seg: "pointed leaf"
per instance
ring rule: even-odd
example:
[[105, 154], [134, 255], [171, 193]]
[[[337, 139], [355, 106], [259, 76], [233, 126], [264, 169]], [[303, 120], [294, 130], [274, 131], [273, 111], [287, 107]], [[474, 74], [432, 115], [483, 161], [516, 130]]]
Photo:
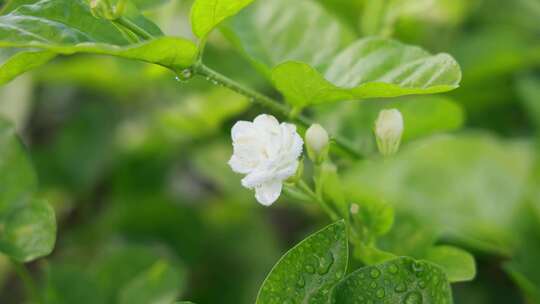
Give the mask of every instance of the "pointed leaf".
[[286, 253], [274, 267], [262, 285], [256, 303], [261, 304], [306, 303], [330, 303], [330, 296], [332, 288], [344, 275], [347, 267], [348, 253], [348, 245], [345, 221], [339, 221], [310, 236]]
[[[181, 38], [163, 37], [138, 43], [133, 45], [125, 34], [125, 29], [110, 21], [94, 17], [91, 13], [87, 3], [81, 0], [45, 0], [29, 5], [21, 5], [12, 10], [7, 14], [0, 17], [0, 47], [31, 48], [39, 48], [58, 54], [91, 53], [111, 55], [158, 64], [171, 68], [178, 69], [189, 66], [195, 61], [196, 47], [192, 42]], [[131, 19], [147, 31], [155, 35], [160, 35], [159, 29], [149, 21], [138, 14]], [[17, 67], [21, 70], [30, 68], [40, 63], [44, 57], [39, 57], [27, 62], [25, 66]]]
[[364, 302], [369, 303], [412, 303], [449, 304], [453, 302], [450, 286], [443, 271], [438, 267], [428, 262], [422, 261], [416, 261], [411, 258], [403, 257], [385, 263], [373, 266], [362, 268], [352, 273], [336, 286], [335, 291], [335, 303], [344, 304]]
[[383, 97], [394, 97], [415, 94], [428, 94], [448, 91], [457, 88], [461, 79], [460, 65], [448, 54], [432, 55], [418, 47], [410, 46], [389, 39], [373, 37], [359, 40], [335, 56], [330, 62], [327, 68], [319, 71], [305, 63], [297, 62], [286, 62], [275, 67], [272, 72], [272, 79], [278, 89], [283, 93], [290, 104], [297, 107], [328, 102]]
[[253, 2], [253, 0], [196, 0], [192, 6], [191, 15], [192, 28], [194, 33], [197, 37], [202, 38], [206, 36], [224, 20], [236, 14], [245, 7]]
[[18, 76], [30, 70], [40, 66], [50, 61], [56, 56], [54, 53], [46, 51], [28, 50], [0, 49], [0, 85], [4, 84], [12, 80]]

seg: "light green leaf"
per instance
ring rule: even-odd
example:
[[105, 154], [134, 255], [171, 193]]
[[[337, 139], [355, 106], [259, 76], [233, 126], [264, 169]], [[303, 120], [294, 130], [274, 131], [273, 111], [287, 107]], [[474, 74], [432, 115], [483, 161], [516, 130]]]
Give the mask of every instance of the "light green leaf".
[[348, 47], [335, 56], [329, 63], [327, 68], [318, 70], [302, 62], [286, 62], [275, 67], [272, 72], [272, 79], [278, 90], [282, 92], [289, 103], [296, 107], [303, 107], [307, 105], [338, 101], [383, 97], [394, 97], [415, 94], [428, 94], [449, 91], [458, 87], [461, 77], [460, 68], [456, 61], [448, 54], [432, 55], [418, 47], [410, 46], [388, 39], [372, 37], [359, 40]]
[[137, 276], [130, 282], [123, 289], [120, 293], [120, 299], [119, 303], [124, 304], [169, 304], [177, 297], [183, 285], [182, 278], [166, 261], [160, 260], [155, 263], [147, 270]]
[[132, 0], [135, 5], [141, 10], [148, 10], [156, 8], [170, 1], [171, 0]]
[[28, 50], [0, 49], [0, 85], [4, 84], [12, 80], [21, 74], [40, 66], [48, 62], [54, 58], [56, 54], [46, 51]]
[[[31, 48], [42, 49], [53, 53], [67, 55], [78, 53], [92, 53], [110, 55], [149, 62], [175, 69], [180, 69], [191, 65], [195, 61], [196, 47], [192, 42], [180, 38], [162, 37], [132, 45], [119, 26], [110, 21], [96, 18], [92, 15], [86, 2], [79, 0], [44, 0], [31, 5], [21, 5], [12, 10], [7, 14], [0, 17], [0, 47]], [[138, 15], [132, 18], [140, 26], [155, 35], [160, 35], [159, 29], [149, 21]], [[44, 57], [38, 57], [37, 64], [33, 60], [26, 65], [36, 65], [42, 62]], [[28, 68], [24, 67], [18, 69]]]
[[440, 266], [445, 272], [450, 282], [460, 282], [473, 280], [476, 274], [476, 269], [474, 257], [469, 253], [459, 248], [451, 246], [435, 246], [428, 250], [426, 256], [423, 258], [429, 261]]
[[379, 265], [362, 268], [352, 273], [336, 286], [335, 291], [335, 303], [343, 304], [364, 302], [369, 303], [397, 303], [416, 304], [420, 303], [441, 304], [449, 304], [453, 302], [450, 286], [443, 271], [438, 267], [428, 262], [422, 261], [416, 261], [410, 258], [402, 257]]
[[200, 38], [204, 38], [206, 36], [217, 26], [226, 19], [236, 14], [245, 7], [252, 3], [254, 0], [196, 0], [192, 6], [191, 17], [192, 28], [195, 35]]
[[54, 211], [48, 203], [42, 201], [34, 200], [24, 206], [14, 209], [4, 217], [0, 219], [0, 223], [3, 227], [0, 236], [0, 251], [14, 259], [21, 262], [27, 262], [51, 253], [54, 247], [56, 235], [56, 223]]
[[264, 282], [259, 292], [256, 304], [282, 304], [288, 301], [292, 303], [329, 303], [331, 291], [334, 286], [344, 275], [347, 267], [348, 253], [348, 245], [345, 221], [339, 221], [310, 236], [286, 253], [274, 267]]

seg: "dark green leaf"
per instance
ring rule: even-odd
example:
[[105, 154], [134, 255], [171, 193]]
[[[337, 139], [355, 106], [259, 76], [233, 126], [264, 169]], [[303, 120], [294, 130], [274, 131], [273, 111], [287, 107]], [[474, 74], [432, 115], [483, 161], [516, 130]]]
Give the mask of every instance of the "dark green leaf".
[[435, 304], [448, 304], [453, 302], [451, 292], [450, 286], [443, 271], [438, 267], [430, 263], [423, 261], [416, 261], [410, 258], [402, 257], [379, 265], [362, 268], [352, 273], [336, 286], [335, 291], [335, 303], [343, 304], [364, 302], [369, 303], [393, 303], [416, 304], [426, 303]]
[[348, 245], [345, 221], [339, 221], [310, 236], [286, 253], [274, 267], [264, 282], [259, 292], [256, 303], [261, 304], [306, 303], [330, 303], [331, 290], [334, 286], [344, 275], [347, 267], [348, 253]]
[[[196, 53], [196, 46], [191, 42], [180, 38], [164, 37], [135, 44], [131, 43], [125, 35], [124, 30], [111, 21], [95, 18], [90, 12], [88, 5], [83, 0], [46, 0], [30, 5], [19, 6], [6, 15], [0, 16], [0, 47], [39, 48], [53, 53], [68, 55], [76, 53], [91, 53], [111, 55], [154, 63], [176, 69], [184, 68], [191, 65], [194, 61]], [[148, 31], [155, 34], [159, 34], [158, 29], [146, 19], [138, 16], [132, 18]]]

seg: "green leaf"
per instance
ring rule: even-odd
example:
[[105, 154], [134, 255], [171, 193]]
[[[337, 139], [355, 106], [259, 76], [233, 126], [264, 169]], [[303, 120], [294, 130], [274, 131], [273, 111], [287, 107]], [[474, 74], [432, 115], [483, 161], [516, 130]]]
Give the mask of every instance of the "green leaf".
[[288, 301], [292, 303], [329, 303], [331, 290], [334, 286], [344, 275], [347, 267], [348, 253], [348, 245], [345, 221], [339, 221], [310, 236], [286, 253], [274, 267], [262, 285], [256, 303], [261, 304], [282, 304]]
[[[6, 15], [0, 16], [0, 47], [31, 48], [43, 49], [56, 54], [70, 55], [76, 53], [90, 53], [110, 55], [158, 64], [175, 69], [180, 69], [191, 65], [195, 61], [196, 47], [192, 42], [181, 38], [162, 37], [132, 45], [125, 35], [124, 30], [111, 21], [95, 18], [91, 13], [87, 4], [81, 0], [44, 0], [31, 5], [22, 5], [11, 11]], [[132, 19], [146, 30], [156, 35], [160, 34], [155, 26], [141, 16], [136, 16]], [[26, 64], [30, 65], [38, 65], [32, 61]], [[45, 60], [42, 56], [38, 62]]]
[[204, 38], [217, 26], [226, 19], [237, 14], [241, 10], [253, 2], [253, 0], [196, 0], [192, 6], [191, 17], [192, 28], [195, 35], [200, 38]]
[[2, 232], [0, 235], [0, 251], [6, 254], [17, 261], [24, 262], [31, 261], [39, 257], [47, 255], [52, 252], [55, 243], [56, 233], [56, 223], [54, 211], [50, 205], [43, 201], [33, 200], [27, 205], [14, 209], [6, 216], [0, 219], [0, 224], [2, 227]]
[[53, 209], [46, 203], [34, 197], [37, 186], [37, 179], [35, 171], [28, 160], [27, 156], [12, 127], [4, 121], [0, 119], [0, 172], [10, 172], [0, 175], [0, 251], [14, 259], [21, 262], [27, 262], [50, 253], [54, 247], [56, 232], [56, 223]]
[[21, 74], [40, 66], [48, 62], [54, 58], [55, 54], [47, 51], [27, 50], [0, 49], [0, 85], [4, 84], [12, 80]]
[[352, 273], [336, 286], [335, 291], [335, 303], [343, 304], [364, 302], [369, 303], [395, 303], [418, 304], [422, 303], [439, 304], [448, 304], [453, 302], [450, 286], [443, 271], [438, 267], [428, 262], [422, 261], [416, 261], [411, 258], [403, 257], [379, 265], [362, 268]]
[[141, 10], [148, 10], [153, 9], [165, 4], [166, 3], [170, 2], [170, 0], [132, 0], [133, 3]]
[[164, 260], [160, 260], [153, 264], [149, 269], [135, 277], [120, 293], [120, 299], [119, 303], [124, 304], [168, 304], [174, 301], [180, 292], [180, 288], [183, 284], [181, 276]]
[[426, 256], [423, 258], [438, 265], [444, 270], [450, 282], [460, 282], [473, 280], [476, 274], [476, 269], [474, 257], [469, 253], [459, 248], [451, 246], [435, 246], [428, 250]]
[[428, 94], [449, 91], [458, 87], [461, 77], [460, 68], [456, 61], [448, 54], [432, 55], [420, 48], [403, 44], [396, 41], [382, 38], [372, 37], [358, 40], [335, 56], [329, 63], [327, 68], [318, 70], [302, 62], [286, 62], [275, 67], [272, 72], [272, 79], [278, 90], [282, 92], [289, 103], [296, 107], [303, 107], [307, 105], [338, 101], [383, 97], [394, 97], [415, 94]]

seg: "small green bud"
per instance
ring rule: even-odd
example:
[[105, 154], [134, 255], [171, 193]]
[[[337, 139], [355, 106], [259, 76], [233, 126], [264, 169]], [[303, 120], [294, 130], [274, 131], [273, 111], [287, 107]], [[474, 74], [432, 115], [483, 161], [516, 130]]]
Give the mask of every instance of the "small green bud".
[[389, 156], [395, 154], [399, 149], [400, 143], [404, 128], [404, 124], [402, 114], [396, 109], [381, 110], [376, 121], [374, 130], [379, 151], [384, 156]]
[[308, 155], [313, 162], [318, 163], [322, 163], [326, 158], [328, 154], [329, 140], [329, 136], [327, 132], [321, 125], [317, 124], [312, 124], [306, 132], [305, 137], [306, 144]]

